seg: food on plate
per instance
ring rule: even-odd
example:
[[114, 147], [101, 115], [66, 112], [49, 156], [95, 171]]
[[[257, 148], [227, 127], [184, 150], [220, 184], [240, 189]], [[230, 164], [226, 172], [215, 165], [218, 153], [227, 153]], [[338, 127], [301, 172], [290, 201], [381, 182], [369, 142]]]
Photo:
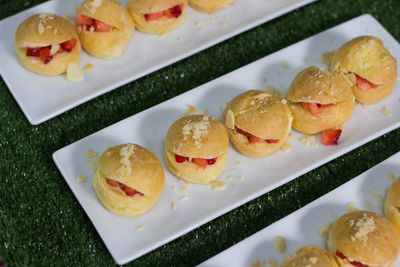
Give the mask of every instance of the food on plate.
[[397, 233], [393, 225], [384, 217], [375, 213], [366, 211], [355, 211], [346, 214], [337, 219], [330, 231], [328, 239], [328, 247], [329, 251], [336, 259], [340, 266], [348, 267], [361, 266], [383, 266], [394, 267], [395, 263], [400, 251], [400, 237]]
[[78, 34], [83, 46], [88, 53], [95, 57], [106, 59], [116, 58], [123, 55], [125, 49], [132, 37], [135, 27], [132, 19], [126, 8], [116, 0], [86, 0], [76, 8], [76, 17], [75, 21], [77, 26]]
[[128, 9], [135, 23], [137, 28], [142, 31], [155, 34], [163, 34], [172, 30], [178, 27], [183, 21], [186, 13], [187, 5], [187, 0], [128, 0]]
[[330, 65], [330, 71], [353, 74], [357, 81], [353, 87], [353, 91], [357, 101], [367, 104], [376, 102], [384, 98], [390, 94], [395, 86], [397, 77], [397, 69], [396, 60], [384, 46], [381, 40], [372, 36], [361, 36], [351, 40], [343, 45], [337, 50], [332, 59]]
[[155, 155], [148, 150], [136, 144], [129, 143], [108, 148], [100, 157], [98, 161], [98, 167], [93, 180], [93, 186], [101, 202], [111, 211], [117, 214], [127, 216], [134, 216], [142, 214], [149, 210], [158, 200], [162, 192], [165, 181], [164, 172], [161, 164]]
[[400, 176], [391, 186], [387, 194], [387, 196], [384, 207], [385, 207], [385, 215], [388, 220], [392, 222], [400, 236]]
[[19, 57], [21, 65], [33, 72], [46, 75], [58, 75], [66, 72], [69, 64], [79, 62], [81, 51], [81, 46], [74, 26], [67, 20], [55, 14], [46, 13], [44, 14], [37, 14], [28, 18], [19, 25], [15, 34], [14, 50]]
[[305, 246], [296, 251], [296, 253], [289, 259], [284, 261], [279, 267], [307, 267], [305, 266], [312, 267], [338, 267], [338, 265], [333, 257], [329, 253], [322, 249], [318, 247], [314, 246]]
[[231, 141], [237, 150], [245, 155], [253, 157], [261, 157], [269, 155], [275, 152], [281, 148], [285, 142], [291, 129], [292, 119], [291, 111], [284, 100], [260, 90], [249, 90], [233, 98], [227, 105], [223, 113], [223, 122], [228, 129], [229, 136]]
[[189, 4], [194, 8], [200, 11], [209, 13], [213, 13], [218, 10], [226, 7], [234, 1], [232, 0], [189, 0]]
[[338, 143], [340, 136], [342, 132], [342, 130], [340, 129], [336, 129], [332, 130], [324, 131], [322, 134], [322, 144], [327, 145], [338, 145]]
[[354, 76], [350, 74], [338, 73], [331, 73], [321, 68], [313, 67], [305, 69], [297, 74], [290, 86], [287, 98], [289, 101], [289, 106], [293, 115], [293, 128], [296, 130], [305, 134], [316, 134], [328, 130], [335, 129], [349, 119], [353, 113], [355, 106], [355, 101], [352, 91], [352, 87], [354, 83]]
[[224, 169], [227, 156], [227, 152], [229, 143], [229, 137], [226, 129], [223, 124], [216, 119], [205, 115], [191, 115], [180, 118], [170, 126], [165, 141], [166, 145], [165, 150], [165, 154], [166, 162], [170, 170], [178, 177], [189, 182], [208, 184], [219, 176]]

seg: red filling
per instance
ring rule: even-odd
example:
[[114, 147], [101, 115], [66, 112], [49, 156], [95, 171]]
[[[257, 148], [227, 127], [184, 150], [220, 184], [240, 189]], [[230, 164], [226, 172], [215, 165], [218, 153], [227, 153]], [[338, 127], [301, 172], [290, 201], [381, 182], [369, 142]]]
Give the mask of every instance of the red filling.
[[[44, 64], [48, 63], [53, 59], [53, 55], [51, 55], [51, 44], [50, 46], [42, 47], [27, 47], [26, 54], [26, 56], [35, 57], [40, 57], [40, 58]], [[64, 51], [69, 52], [73, 51], [72, 50], [75, 46], [78, 40], [74, 39], [70, 39], [70, 40], [64, 42], [60, 44], [60, 48], [59, 49], [56, 53], [61, 53]]]
[[154, 13], [149, 13], [144, 15], [147, 22], [148, 21], [157, 20], [165, 16], [169, 18], [177, 18], [180, 16], [181, 16], [184, 5], [183, 2], [182, 4], [172, 7], [163, 11], [158, 12]]
[[241, 134], [246, 136], [247, 137], [249, 142], [251, 143], [266, 142], [270, 144], [272, 144], [279, 143], [279, 139], [265, 139], [258, 137], [255, 136], [249, 133], [238, 128], [236, 128], [237, 132]]
[[[191, 162], [192, 162], [203, 168], [205, 168], [209, 165], [213, 165], [216, 163], [217, 159], [217, 158], [210, 159], [196, 158], [191, 158]], [[177, 163], [182, 163], [186, 161], [189, 161], [189, 158], [187, 157], [182, 156], [175, 154], [175, 159]]]
[[108, 179], [107, 177], [106, 181], [109, 185], [114, 187], [118, 187], [125, 192], [126, 195], [131, 196], [138, 195], [143, 196], [143, 194], [136, 190], [126, 185], [112, 179]]
[[349, 261], [347, 257], [342, 253], [338, 250], [337, 249], [336, 254], [339, 258], [343, 260], [347, 260], [348, 262], [354, 266], [359, 267], [370, 267], [369, 265], [363, 264], [359, 262], [355, 261]]
[[93, 27], [93, 31], [98, 32], [108, 32], [112, 30], [113, 28], [113, 26], [107, 24], [100, 21], [86, 16], [81, 14], [78, 14], [76, 17], [76, 23], [81, 26], [83, 26], [83, 29], [87, 31], [90, 31], [91, 27]]
[[332, 130], [323, 132], [322, 135], [322, 144], [327, 145], [337, 145], [338, 143], [338, 141], [342, 132], [342, 130], [340, 129], [335, 129], [337, 130]]
[[379, 87], [379, 85], [374, 84], [363, 78], [356, 74], [355, 73], [356, 79], [356, 84], [359, 89], [364, 92], [366, 92], [372, 89], [375, 89]]
[[322, 110], [321, 109], [335, 105], [333, 104], [321, 104], [317, 103], [301, 102], [302, 107], [307, 110], [308, 110], [313, 114], [311, 115], [316, 116], [322, 112]]

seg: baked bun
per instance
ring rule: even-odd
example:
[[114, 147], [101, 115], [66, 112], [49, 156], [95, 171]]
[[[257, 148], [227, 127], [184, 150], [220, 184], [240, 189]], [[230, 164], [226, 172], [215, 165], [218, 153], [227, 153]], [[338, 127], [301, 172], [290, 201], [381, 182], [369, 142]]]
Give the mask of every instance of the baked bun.
[[397, 72], [396, 59], [392, 57], [389, 51], [385, 49], [381, 40], [372, 36], [360, 36], [342, 45], [333, 56], [330, 66], [331, 71], [356, 74], [357, 82], [353, 88], [354, 95], [359, 102], [367, 104], [376, 102], [384, 98], [390, 94], [395, 86], [397, 77]]
[[135, 23], [137, 28], [142, 31], [155, 34], [163, 34], [172, 30], [179, 26], [183, 21], [185, 17], [187, 6], [187, 0], [128, 0], [128, 9]]
[[330, 231], [328, 239], [328, 249], [332, 256], [333, 254], [341, 267], [367, 266], [394, 266], [400, 251], [400, 238], [392, 224], [383, 216], [367, 211], [355, 211], [346, 214], [337, 219]]
[[269, 155], [277, 151], [285, 142], [291, 129], [292, 117], [289, 107], [286, 104], [286, 100], [282, 100], [278, 97], [272, 96], [264, 91], [254, 90], [249, 90], [233, 98], [227, 105], [223, 113], [223, 122], [228, 129], [229, 136], [231, 141], [237, 150], [245, 155], [253, 157], [261, 157]]
[[233, 0], [189, 0], [189, 4], [194, 8], [200, 11], [209, 13], [213, 13], [218, 10], [226, 7], [230, 4], [231, 4]]
[[318, 247], [312, 246], [304, 246], [297, 251], [290, 259], [284, 261], [279, 267], [307, 267], [305, 266], [312, 267], [338, 267], [338, 265], [333, 257], [329, 253], [322, 249]]
[[387, 197], [385, 203], [385, 215], [388, 220], [391, 221], [394, 226], [399, 234], [400, 236], [400, 176], [391, 186], [388, 192]]
[[118, 57], [123, 55], [125, 49], [132, 37], [134, 29], [134, 24], [130, 15], [126, 8], [116, 0], [86, 0], [76, 8], [76, 22], [78, 30], [78, 34], [83, 46], [88, 53], [95, 57], [106, 59]]
[[212, 181], [218, 177], [224, 169], [226, 160], [229, 141], [228, 133], [223, 124], [216, 119], [208, 116], [198, 115], [190, 115], [179, 119], [171, 125], [168, 131], [165, 142], [166, 142], [165, 153], [166, 161], [169, 168], [176, 176], [187, 181], [197, 183], [206, 184]]
[[37, 14], [30, 17], [24, 21], [19, 25], [15, 34], [14, 50], [18, 54], [20, 62], [25, 68], [36, 73], [47, 75], [57, 75], [66, 72], [69, 63], [75, 62], [79, 62], [81, 51], [81, 46], [74, 26], [67, 20], [55, 14], [45, 13], [47, 14]]
[[94, 177], [93, 186], [100, 200], [108, 209], [117, 214], [127, 216], [134, 216], [142, 214], [149, 210], [157, 201], [161, 194], [163, 189], [165, 180], [163, 168], [156, 156], [148, 150], [138, 145], [129, 143], [108, 148], [99, 158], [97, 171]]
[[296, 130], [305, 134], [315, 134], [327, 130], [338, 127], [352, 116], [355, 106], [355, 101], [352, 91], [352, 87], [354, 83], [354, 76], [341, 73], [331, 73], [321, 68], [317, 68], [313, 66], [306, 69], [297, 74], [290, 86], [287, 98], [289, 101], [289, 106], [292, 111], [293, 117], [293, 128]]

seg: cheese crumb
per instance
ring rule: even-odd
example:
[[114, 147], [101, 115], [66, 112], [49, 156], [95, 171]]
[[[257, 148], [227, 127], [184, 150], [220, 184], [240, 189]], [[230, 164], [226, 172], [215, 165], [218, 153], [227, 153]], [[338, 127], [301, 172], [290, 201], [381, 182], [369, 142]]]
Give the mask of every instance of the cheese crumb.
[[140, 227], [139, 225], [136, 229], [137, 231], [141, 231], [144, 230], [144, 226], [142, 224]]
[[172, 201], [171, 208], [173, 211], [176, 210], [177, 206], [177, 204], [173, 202]]
[[84, 79], [84, 75], [82, 70], [78, 63], [74, 62], [68, 64], [66, 78], [71, 81], [80, 81]]
[[265, 265], [265, 260], [257, 260], [250, 264], [251, 267], [261, 267]]
[[179, 200], [184, 201], [188, 199], [188, 196], [183, 196], [179, 198]]
[[86, 64], [84, 68], [84, 69], [89, 71], [94, 69], [94, 66], [91, 64]]
[[388, 108], [389, 107], [385, 106], [384, 107], [382, 111], [382, 113], [386, 116], [391, 117], [392, 115], [392, 114]]
[[356, 208], [354, 203], [353, 202], [349, 202], [347, 205], [347, 208], [348, 212], [356, 211], [359, 209]]
[[81, 175], [78, 175], [76, 180], [79, 182], [86, 182], [86, 177], [85, 176], [80, 174]]
[[274, 241], [274, 246], [276, 250], [280, 253], [284, 252], [286, 249], [286, 244], [284, 238], [280, 236], [275, 236]]
[[288, 142], [290, 140], [292, 140], [293, 136], [292, 134], [289, 134], [287, 138]]
[[309, 260], [312, 264], [316, 264], [318, 260], [318, 258], [316, 257], [310, 257]]
[[282, 151], [287, 152], [291, 151], [292, 147], [289, 143], [286, 142], [282, 145], [281, 150], [284, 150]]
[[277, 267], [278, 265], [278, 263], [276, 259], [274, 258], [270, 258], [269, 260], [268, 258], [268, 262], [270, 266], [271, 267]]
[[234, 115], [232, 111], [232, 110], [229, 109], [226, 115], [225, 122], [226, 127], [233, 130], [234, 128], [235, 130], [235, 120]]
[[60, 48], [60, 46], [57, 42], [57, 44], [52, 44], [51, 46], [50, 55], [54, 55]]
[[187, 190], [187, 187], [180, 187], [180, 190], [183, 192], [187, 192], [188, 188]]
[[375, 224], [373, 216], [369, 216], [365, 213], [364, 213], [362, 218], [359, 218], [355, 223], [354, 227], [356, 230], [355, 234], [351, 236], [351, 240], [354, 241], [356, 240], [354, 239], [358, 239], [364, 242], [367, 242], [368, 238], [368, 234], [375, 230]]
[[332, 227], [332, 223], [330, 222], [326, 222], [324, 226], [323, 226], [319, 229], [317, 231], [318, 235], [322, 238], [327, 238], [328, 235], [331, 227]]
[[291, 255], [287, 252], [281, 254], [283, 259], [285, 260], [289, 260], [291, 257]]
[[286, 99], [282, 99], [281, 102], [283, 104], [287, 104], [287, 100]]
[[214, 190], [224, 190], [227, 186], [227, 184], [221, 181], [213, 181], [211, 184]]
[[233, 177], [230, 175], [231, 176], [227, 176], [228, 181], [229, 180], [232, 180]]
[[190, 114], [191, 114], [196, 111], [196, 108], [195, 107], [191, 105], [187, 105], [187, 109], [184, 114], [184, 116], [186, 116]]
[[98, 153], [95, 152], [89, 149], [87, 149], [86, 152], [86, 157], [89, 158], [93, 158], [98, 156]]
[[388, 174], [387, 172], [387, 178], [390, 180], [394, 180], [395, 178], [394, 174], [389, 172]]
[[281, 66], [286, 69], [290, 67], [289, 66], [286, 61], [282, 61], [284, 62], [281, 62]]

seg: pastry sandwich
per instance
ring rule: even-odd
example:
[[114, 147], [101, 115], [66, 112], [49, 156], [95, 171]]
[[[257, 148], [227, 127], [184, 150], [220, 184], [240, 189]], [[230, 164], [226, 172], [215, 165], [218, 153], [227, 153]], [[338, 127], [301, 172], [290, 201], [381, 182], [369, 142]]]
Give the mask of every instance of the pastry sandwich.
[[55, 14], [45, 13], [47, 14], [37, 14], [30, 17], [21, 23], [18, 27], [15, 36], [14, 49], [18, 56], [21, 64], [27, 69], [36, 73], [47, 75], [57, 75], [66, 72], [69, 64], [79, 62], [81, 51], [81, 46], [74, 26], [67, 20]]
[[396, 178], [398, 179], [391, 185], [387, 194], [387, 198], [386, 198], [384, 207], [385, 211], [385, 215], [388, 220], [392, 222], [400, 236], [400, 178]]
[[170, 170], [178, 177], [189, 182], [193, 182], [197, 183], [206, 184], [212, 181], [218, 177], [224, 169], [227, 156], [229, 141], [228, 133], [223, 124], [216, 119], [208, 116], [200, 115], [190, 115], [179, 119], [170, 126], [165, 141], [166, 142], [165, 153], [166, 162]]
[[356, 82], [353, 88], [354, 95], [359, 102], [367, 104], [376, 102], [384, 98], [390, 94], [395, 87], [397, 76], [397, 70], [396, 59], [392, 57], [389, 51], [383, 46], [383, 42], [378, 38], [371, 36], [360, 36], [342, 45], [334, 54], [330, 64], [330, 71], [355, 74]]
[[231, 141], [237, 150], [245, 155], [253, 157], [261, 157], [269, 155], [277, 151], [285, 142], [291, 129], [292, 117], [289, 107], [286, 105], [286, 101], [262, 91], [256, 90], [249, 90], [233, 98], [227, 105], [223, 113], [223, 122], [228, 129], [229, 136]]
[[128, 9], [134, 21], [137, 28], [142, 31], [155, 34], [163, 34], [172, 30], [179, 26], [183, 21], [186, 13], [187, 5], [187, 0], [128, 0]]
[[289, 106], [292, 111], [293, 117], [293, 128], [296, 130], [305, 134], [314, 134], [338, 127], [350, 118], [353, 113], [355, 106], [355, 101], [352, 91], [352, 87], [354, 83], [353, 75], [341, 73], [331, 73], [323, 69], [314, 67], [310, 67], [297, 74], [290, 86], [287, 98], [289, 101]]
[[289, 259], [284, 261], [279, 267], [338, 267], [338, 265], [334, 258], [330, 254], [324, 250], [318, 247], [312, 246], [305, 246], [296, 251], [296, 253]]
[[98, 168], [93, 181], [93, 186], [101, 202], [111, 211], [117, 214], [127, 216], [134, 216], [142, 214], [149, 210], [158, 200], [162, 192], [165, 181], [164, 172], [161, 164], [155, 155], [147, 149], [135, 144], [129, 143], [108, 148], [100, 157], [98, 163]]
[[189, 0], [189, 4], [194, 8], [200, 11], [209, 13], [213, 13], [218, 10], [226, 7], [234, 1], [232, 0]]
[[83, 46], [88, 53], [95, 57], [107, 59], [118, 57], [124, 54], [125, 49], [132, 37], [134, 29], [134, 24], [130, 15], [126, 8], [116, 0], [86, 0], [76, 8], [76, 23], [78, 30], [78, 34]]

